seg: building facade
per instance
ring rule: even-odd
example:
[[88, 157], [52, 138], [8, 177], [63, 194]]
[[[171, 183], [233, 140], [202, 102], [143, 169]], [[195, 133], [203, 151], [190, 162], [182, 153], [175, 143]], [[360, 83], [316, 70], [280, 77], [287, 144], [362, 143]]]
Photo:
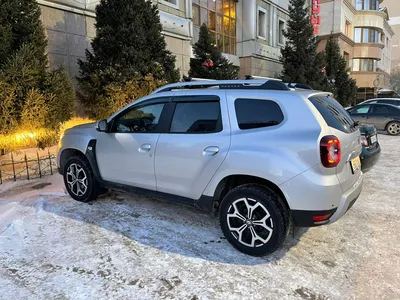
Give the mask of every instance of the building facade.
[[390, 84], [392, 40], [394, 33], [388, 22], [389, 16], [387, 9], [384, 6], [383, 0], [321, 0], [321, 20], [318, 50], [321, 51], [325, 49], [326, 43], [332, 33], [338, 42], [343, 55], [347, 61], [351, 76], [357, 81], [359, 100], [375, 97], [379, 88], [387, 88]]
[[[283, 31], [288, 19], [288, 0], [151, 0], [159, 6], [160, 17], [167, 46], [177, 58], [176, 67], [180, 69], [182, 75], [186, 75], [189, 70], [190, 59], [193, 55], [192, 47], [198, 39], [200, 27], [204, 22], [215, 35], [216, 44], [219, 49], [233, 64], [241, 67], [240, 76], [251, 75], [270, 77], [276, 77], [281, 71], [281, 65], [279, 61], [280, 50], [284, 43]], [[91, 40], [95, 35], [95, 8], [99, 0], [37, 0], [42, 9], [42, 21], [45, 27], [49, 43], [48, 48], [50, 67], [55, 67], [65, 64], [73, 80], [79, 73], [77, 59], [85, 59], [85, 49], [90, 47]]]

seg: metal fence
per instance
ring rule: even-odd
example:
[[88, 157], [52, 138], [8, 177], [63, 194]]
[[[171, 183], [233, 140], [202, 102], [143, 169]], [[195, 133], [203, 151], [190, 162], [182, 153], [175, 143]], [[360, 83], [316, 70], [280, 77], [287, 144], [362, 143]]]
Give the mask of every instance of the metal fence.
[[40, 178], [47, 175], [53, 175], [54, 172], [57, 172], [57, 167], [56, 158], [55, 154], [51, 154], [49, 149], [47, 154], [41, 156], [38, 151], [34, 157], [30, 157], [24, 154], [23, 158], [15, 158], [14, 153], [10, 152], [10, 159], [0, 161], [0, 184], [2, 184], [6, 181], [16, 181], [20, 179], [25, 179], [29, 180], [33, 179]]

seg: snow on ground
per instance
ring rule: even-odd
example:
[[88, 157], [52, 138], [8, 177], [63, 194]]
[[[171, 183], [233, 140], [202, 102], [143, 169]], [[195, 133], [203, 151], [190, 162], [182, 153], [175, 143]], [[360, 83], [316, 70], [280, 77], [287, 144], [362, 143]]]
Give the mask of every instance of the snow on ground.
[[57, 175], [34, 181], [23, 181], [0, 185], [0, 299], [237, 299], [400, 299], [400, 173], [400, 137], [379, 136], [383, 152], [379, 164], [367, 174], [362, 195], [350, 211], [340, 220], [332, 225], [300, 230], [287, 240], [282, 248], [273, 255], [265, 258], [255, 258], [244, 255], [233, 249], [222, 236], [217, 219], [197, 210], [138, 196], [114, 192], [90, 204], [75, 202], [65, 194], [61, 176]]

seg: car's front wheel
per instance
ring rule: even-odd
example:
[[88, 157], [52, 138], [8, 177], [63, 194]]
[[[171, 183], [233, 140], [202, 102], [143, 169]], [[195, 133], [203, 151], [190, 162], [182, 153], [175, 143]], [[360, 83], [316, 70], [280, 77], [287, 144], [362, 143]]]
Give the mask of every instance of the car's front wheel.
[[284, 241], [287, 235], [289, 228], [289, 220], [288, 211], [277, 193], [260, 185], [251, 184], [247, 184], [238, 187], [229, 192], [222, 201], [220, 209], [220, 222], [221, 228], [227, 240], [238, 250], [246, 254], [254, 256], [263, 256], [274, 252]]
[[72, 157], [67, 160], [64, 169], [64, 180], [65, 186], [68, 192], [73, 199], [83, 202], [87, 202], [96, 199], [99, 193], [99, 188], [98, 188], [91, 168], [88, 162], [84, 159], [80, 157]]
[[394, 135], [392, 136], [399, 135], [400, 135], [400, 122], [392, 122], [388, 124], [386, 130], [389, 135]]

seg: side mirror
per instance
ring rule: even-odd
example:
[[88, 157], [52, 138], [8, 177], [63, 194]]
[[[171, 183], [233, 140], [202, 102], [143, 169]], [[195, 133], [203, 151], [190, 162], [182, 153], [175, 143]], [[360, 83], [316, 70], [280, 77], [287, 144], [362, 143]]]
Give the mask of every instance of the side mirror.
[[100, 132], [107, 132], [108, 130], [108, 124], [106, 119], [99, 121], [97, 126], [97, 130]]

